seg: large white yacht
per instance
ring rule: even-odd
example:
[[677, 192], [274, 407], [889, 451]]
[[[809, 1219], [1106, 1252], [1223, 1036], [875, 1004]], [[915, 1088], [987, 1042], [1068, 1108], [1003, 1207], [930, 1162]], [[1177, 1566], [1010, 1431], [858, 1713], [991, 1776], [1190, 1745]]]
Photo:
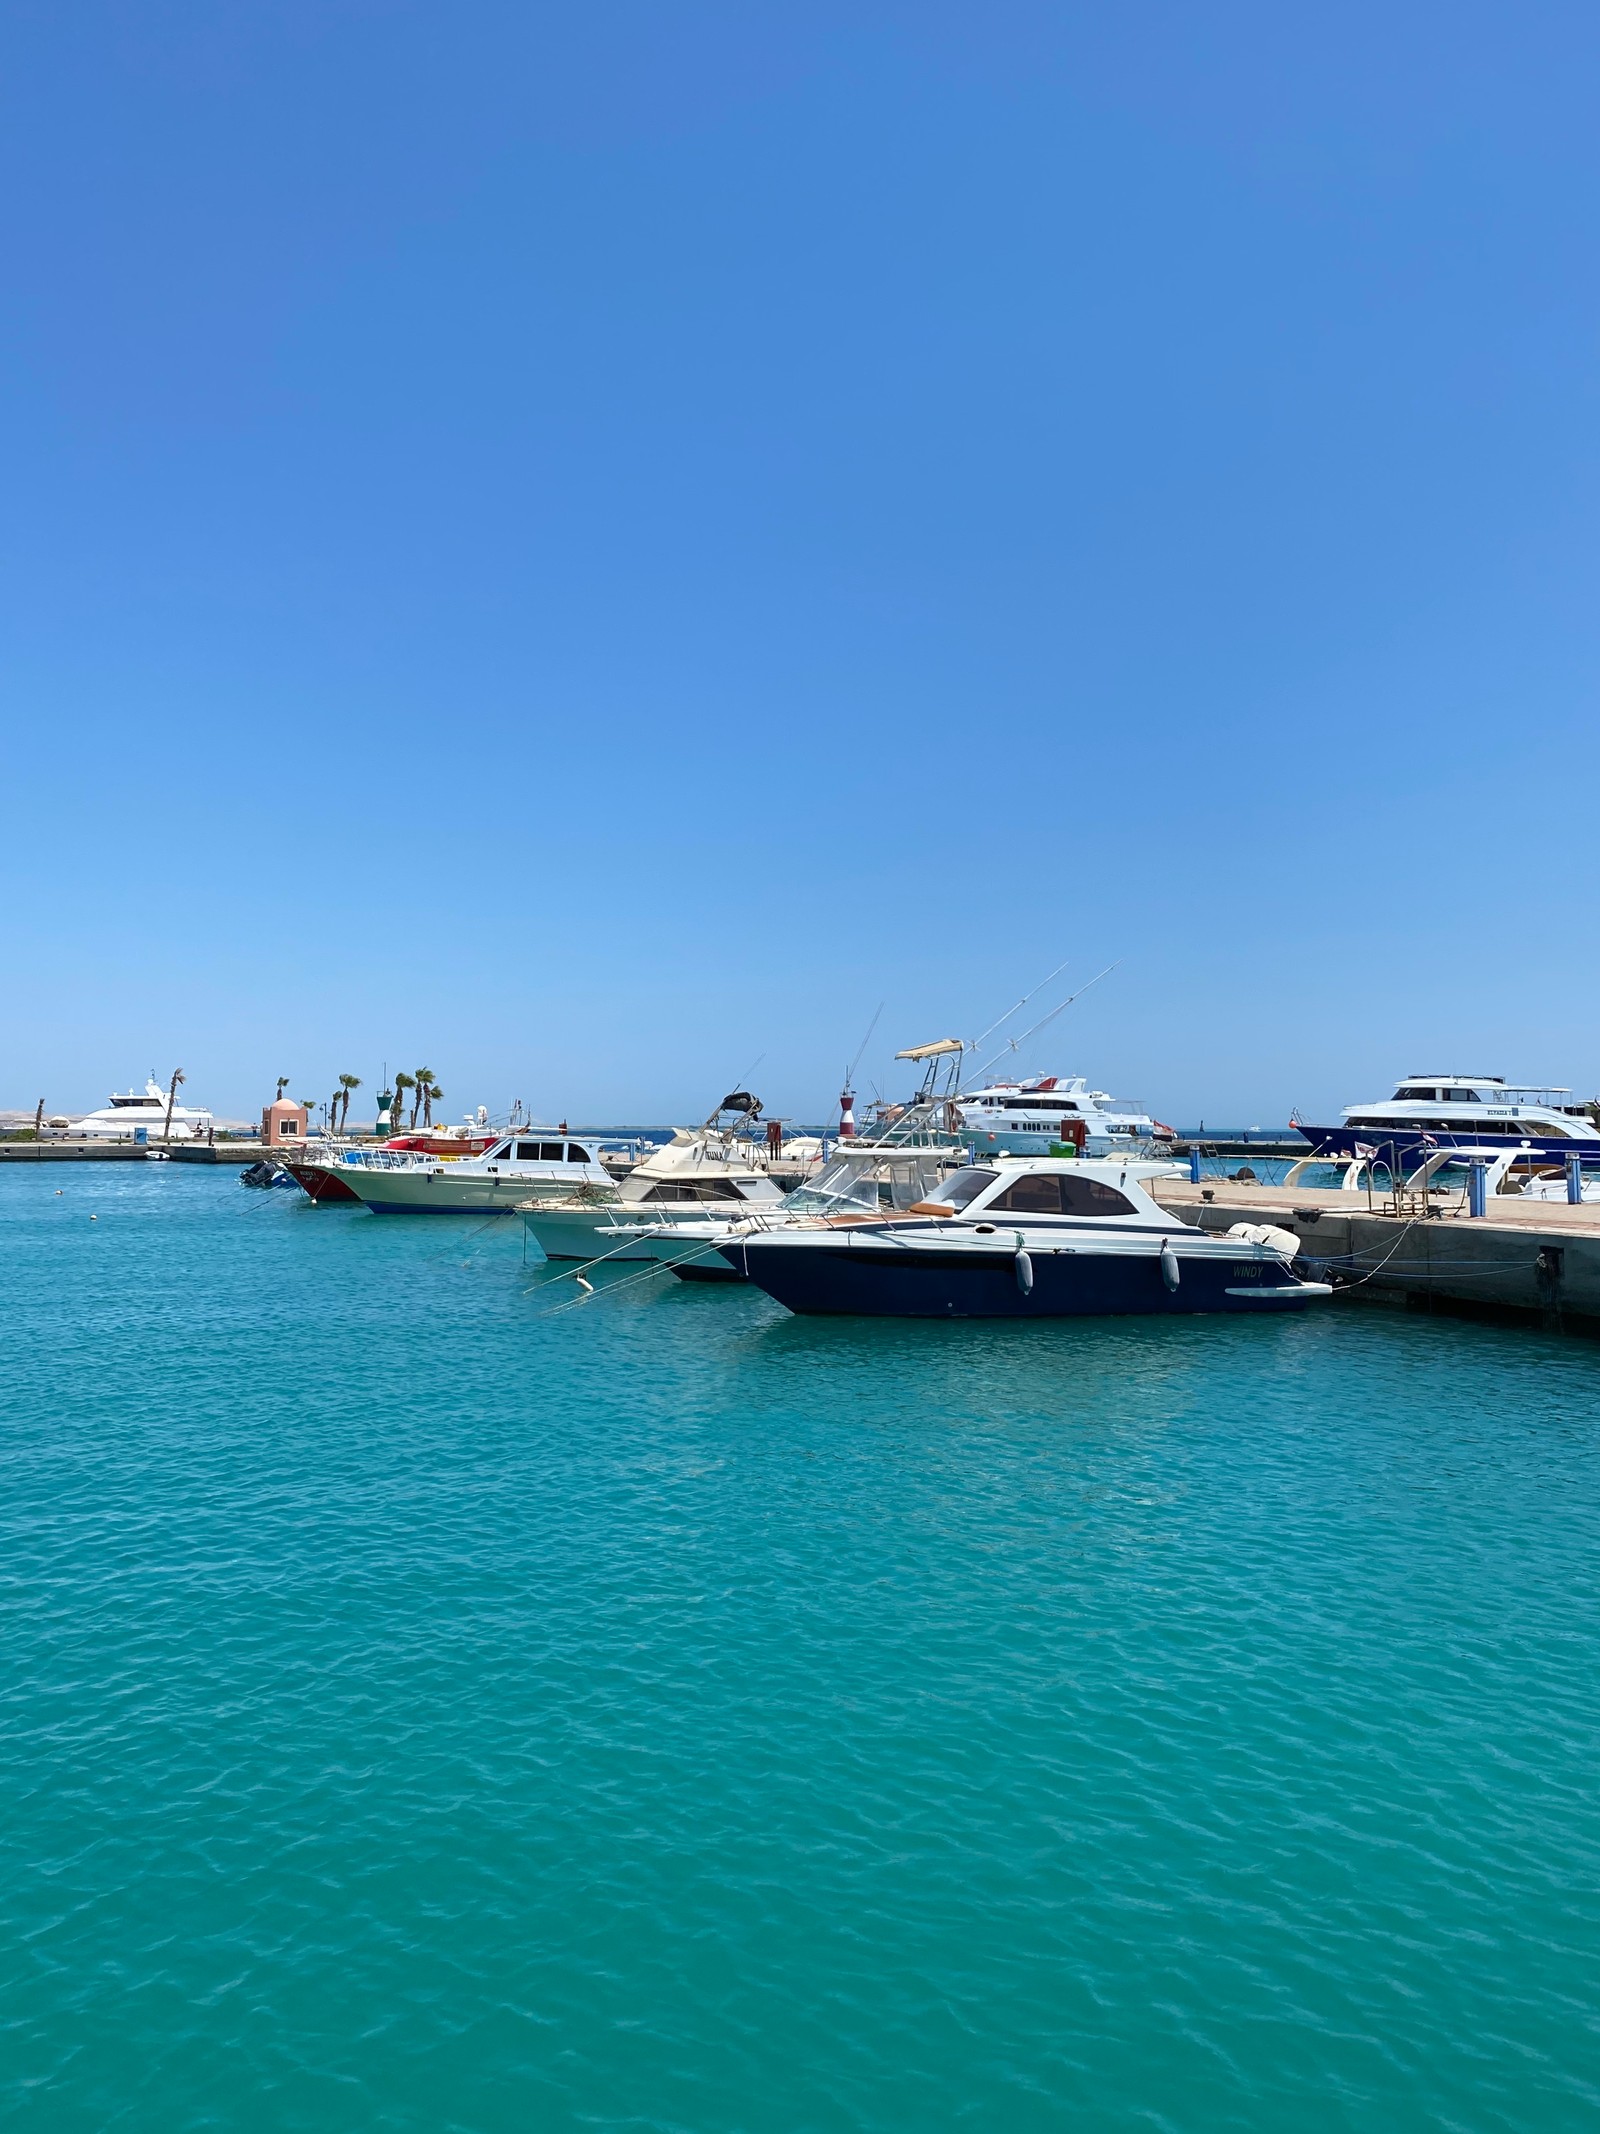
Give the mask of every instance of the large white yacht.
[[1124, 1152], [1160, 1153], [1160, 1144], [1172, 1140], [1172, 1130], [1139, 1109], [1098, 1090], [1089, 1090], [1085, 1077], [1044, 1076], [1021, 1082], [994, 1082], [956, 1098], [951, 1125], [978, 1157], [998, 1154], [1047, 1155], [1051, 1144], [1079, 1138], [1074, 1129], [1081, 1124], [1085, 1154], [1096, 1158]]
[[205, 1138], [212, 1128], [213, 1116], [209, 1110], [173, 1104], [168, 1134], [168, 1093], [151, 1077], [142, 1094], [131, 1088], [124, 1094], [112, 1093], [107, 1105], [71, 1123], [71, 1134], [96, 1139], [135, 1140], [142, 1130], [151, 1142], [166, 1138], [177, 1142]]
[[1600, 1133], [1585, 1107], [1562, 1103], [1572, 1092], [1551, 1086], [1509, 1084], [1499, 1077], [1453, 1074], [1417, 1074], [1398, 1083], [1391, 1098], [1345, 1107], [1339, 1126], [1319, 1126], [1291, 1120], [1319, 1157], [1355, 1157], [1368, 1150], [1394, 1165], [1405, 1164], [1421, 1149], [1473, 1146], [1501, 1140], [1533, 1153], [1557, 1156], [1573, 1154], [1600, 1160]]

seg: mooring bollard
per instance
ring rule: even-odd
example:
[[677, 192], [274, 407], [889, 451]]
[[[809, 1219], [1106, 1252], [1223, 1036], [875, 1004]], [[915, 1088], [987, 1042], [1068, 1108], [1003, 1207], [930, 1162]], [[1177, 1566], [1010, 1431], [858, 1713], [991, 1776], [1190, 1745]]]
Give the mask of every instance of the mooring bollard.
[[1191, 1147], [1190, 1154], [1190, 1181], [1197, 1184], [1201, 1181], [1201, 1157], [1198, 1147]]
[[1468, 1194], [1469, 1216], [1473, 1218], [1487, 1218], [1487, 1202], [1486, 1163], [1481, 1159], [1473, 1159], [1469, 1165]]
[[1583, 1198], [1582, 1183], [1582, 1161], [1580, 1155], [1572, 1154], [1567, 1157], [1567, 1189], [1566, 1196], [1569, 1204], [1580, 1204]]

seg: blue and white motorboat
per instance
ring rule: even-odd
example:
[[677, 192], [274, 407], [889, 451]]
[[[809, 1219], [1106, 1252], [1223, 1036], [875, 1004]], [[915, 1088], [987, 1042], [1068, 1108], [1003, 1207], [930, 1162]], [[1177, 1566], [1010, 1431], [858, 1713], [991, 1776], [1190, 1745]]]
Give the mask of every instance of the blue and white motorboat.
[[1315, 1155], [1328, 1161], [1374, 1155], [1394, 1170], [1406, 1169], [1433, 1149], [1475, 1147], [1490, 1142], [1526, 1151], [1529, 1157], [1564, 1160], [1574, 1153], [1587, 1162], [1600, 1163], [1600, 1133], [1585, 1107], [1562, 1103], [1572, 1092], [1546, 1086], [1509, 1084], [1499, 1077], [1425, 1074], [1406, 1077], [1390, 1098], [1346, 1107], [1337, 1126], [1319, 1126], [1293, 1120]]
[[1264, 1312], [1301, 1308], [1332, 1293], [1329, 1284], [1304, 1281], [1292, 1270], [1299, 1239], [1274, 1226], [1239, 1224], [1223, 1234], [1200, 1231], [1158, 1205], [1143, 1181], [1172, 1169], [1164, 1163], [1025, 1158], [991, 1166], [970, 1165], [942, 1179], [931, 1197], [902, 1212], [821, 1217], [774, 1226], [744, 1225], [718, 1249], [730, 1267], [796, 1313], [942, 1318], [1041, 1318], [1095, 1315]]

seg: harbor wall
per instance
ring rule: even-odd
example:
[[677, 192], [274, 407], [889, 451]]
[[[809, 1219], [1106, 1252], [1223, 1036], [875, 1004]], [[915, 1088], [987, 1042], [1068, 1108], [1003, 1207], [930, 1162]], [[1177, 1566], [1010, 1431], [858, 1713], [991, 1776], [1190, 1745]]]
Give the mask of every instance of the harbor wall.
[[1343, 1298], [1600, 1337], [1600, 1204], [1521, 1203], [1514, 1197], [1491, 1200], [1487, 1217], [1473, 1219], [1454, 1196], [1426, 1212], [1385, 1213], [1381, 1199], [1369, 1207], [1363, 1195], [1220, 1182], [1198, 1186], [1188, 1180], [1157, 1179], [1151, 1188], [1162, 1204], [1208, 1231], [1225, 1231], [1236, 1222], [1268, 1223], [1295, 1232], [1308, 1273], [1334, 1280]]

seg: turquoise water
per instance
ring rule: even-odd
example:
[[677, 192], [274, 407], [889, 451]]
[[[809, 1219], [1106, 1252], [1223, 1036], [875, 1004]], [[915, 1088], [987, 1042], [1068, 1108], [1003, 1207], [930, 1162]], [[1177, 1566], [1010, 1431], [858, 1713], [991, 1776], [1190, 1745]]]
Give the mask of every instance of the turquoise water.
[[48, 2129], [1080, 2129], [1591, 2129], [1600, 2101], [1595, 1979], [1600, 1947], [1600, 1353], [1582, 1344], [1349, 1308], [1307, 1319], [975, 1327], [795, 1322], [758, 1295], [655, 1281], [558, 1316], [511, 1230], [325, 1208], [174, 1166], [11, 1169], [0, 1176], [6, 1339], [1, 1373], [0, 2120]]

